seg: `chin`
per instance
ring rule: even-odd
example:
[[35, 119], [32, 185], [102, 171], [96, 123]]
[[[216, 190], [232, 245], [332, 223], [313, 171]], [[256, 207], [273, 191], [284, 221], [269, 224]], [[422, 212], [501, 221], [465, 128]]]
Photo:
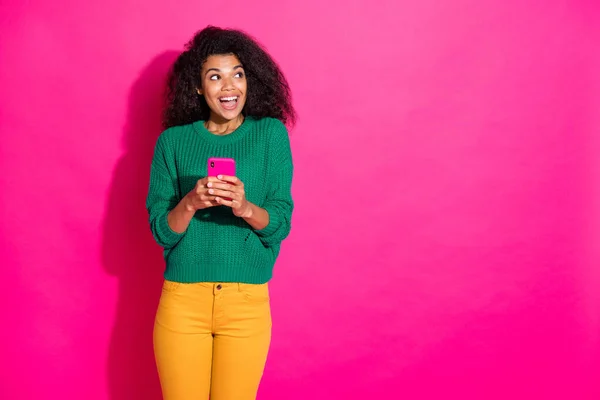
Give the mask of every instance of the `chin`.
[[243, 109], [243, 105], [240, 105], [233, 110], [226, 110], [221, 107], [217, 104], [217, 113], [213, 108], [212, 111], [215, 115], [219, 116], [219, 118], [228, 121], [232, 121], [238, 118], [239, 118], [242, 113]]
[[231, 113], [225, 113], [221, 112], [218, 114], [221, 119], [228, 121], [232, 121], [238, 119], [241, 114], [241, 112]]

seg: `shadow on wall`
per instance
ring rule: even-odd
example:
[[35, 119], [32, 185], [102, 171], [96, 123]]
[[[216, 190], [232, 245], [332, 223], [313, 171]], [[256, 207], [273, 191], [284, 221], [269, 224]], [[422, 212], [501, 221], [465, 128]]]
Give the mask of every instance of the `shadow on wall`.
[[118, 279], [118, 295], [116, 316], [108, 352], [107, 368], [110, 400], [161, 399], [160, 388], [153, 355], [152, 336], [154, 317], [160, 295], [164, 265], [161, 250], [154, 241], [150, 232], [145, 204], [148, 186], [151, 161], [156, 141], [162, 130], [160, 122], [167, 73], [179, 52], [167, 51], [156, 57], [146, 66], [132, 86], [129, 94], [128, 113], [123, 135], [125, 152], [114, 169], [103, 227], [102, 262], [108, 274]]

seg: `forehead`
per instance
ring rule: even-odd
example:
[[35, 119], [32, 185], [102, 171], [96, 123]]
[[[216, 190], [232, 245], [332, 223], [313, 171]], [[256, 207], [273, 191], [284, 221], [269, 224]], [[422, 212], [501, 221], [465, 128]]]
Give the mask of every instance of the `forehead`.
[[230, 69], [236, 66], [241, 65], [241, 63], [237, 56], [230, 54], [226, 54], [224, 55], [212, 55], [208, 57], [203, 65], [203, 69], [215, 68], [220, 69], [227, 70], [225, 69]]

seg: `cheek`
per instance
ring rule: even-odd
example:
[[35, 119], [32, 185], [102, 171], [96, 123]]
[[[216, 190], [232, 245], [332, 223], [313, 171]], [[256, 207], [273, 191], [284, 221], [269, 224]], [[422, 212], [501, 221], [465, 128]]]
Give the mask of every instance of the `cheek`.
[[214, 103], [218, 102], [219, 92], [215, 90], [208, 92], [208, 97], [210, 101]]
[[218, 88], [216, 88], [215, 82], [211, 81], [207, 81], [203, 82], [203, 90], [205, 97], [207, 101], [214, 101], [215, 97], [218, 92]]

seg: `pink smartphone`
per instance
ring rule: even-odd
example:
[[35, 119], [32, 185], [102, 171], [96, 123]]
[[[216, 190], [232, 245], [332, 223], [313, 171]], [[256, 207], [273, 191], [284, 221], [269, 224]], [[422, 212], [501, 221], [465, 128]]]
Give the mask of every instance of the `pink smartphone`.
[[231, 158], [224, 158], [212, 157], [208, 159], [207, 171], [208, 171], [207, 175], [213, 177], [220, 175], [236, 176], [236, 167], [235, 160]]
[[[208, 159], [207, 170], [207, 175], [210, 177], [216, 177], [220, 175], [236, 176], [236, 169], [235, 160], [231, 158], [224, 158], [212, 157]], [[223, 198], [228, 201], [231, 201], [231, 198]]]

